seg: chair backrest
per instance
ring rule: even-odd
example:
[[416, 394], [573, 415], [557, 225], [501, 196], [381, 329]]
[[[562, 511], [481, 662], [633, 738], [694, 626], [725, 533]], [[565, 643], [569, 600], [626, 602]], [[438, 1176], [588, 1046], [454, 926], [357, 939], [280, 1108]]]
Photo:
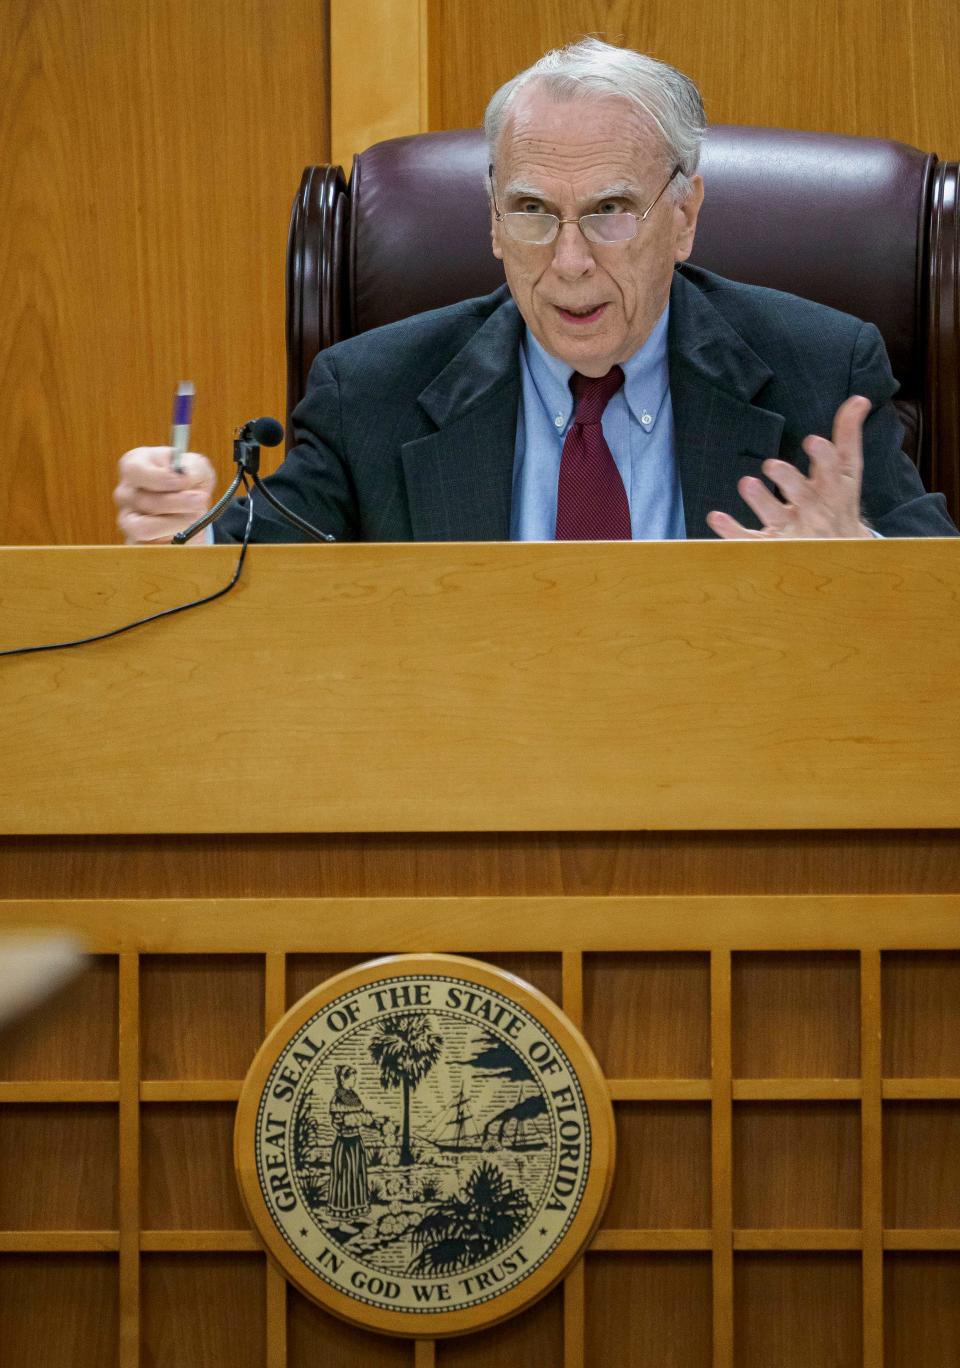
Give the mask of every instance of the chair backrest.
[[[878, 325], [901, 387], [897, 402], [906, 430], [905, 444], [929, 487], [943, 491], [956, 521], [960, 513], [960, 167], [898, 142], [765, 128], [713, 126], [705, 139], [701, 168], [707, 189], [692, 262], [734, 279], [781, 289], [830, 305]], [[288, 257], [287, 327], [289, 408], [302, 396], [310, 363], [319, 349], [372, 327], [491, 290], [504, 281], [501, 265], [491, 255], [485, 177], [488, 158], [479, 130], [418, 135], [376, 144], [355, 159], [349, 188], [339, 167], [307, 167], [293, 209]]]

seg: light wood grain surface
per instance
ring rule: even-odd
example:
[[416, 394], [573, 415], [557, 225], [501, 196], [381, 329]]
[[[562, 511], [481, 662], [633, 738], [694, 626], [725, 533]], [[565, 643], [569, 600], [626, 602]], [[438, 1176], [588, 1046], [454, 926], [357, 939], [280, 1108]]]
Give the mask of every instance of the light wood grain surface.
[[130, 4], [120, 0], [5, 0], [0, 17], [0, 160], [5, 170], [5, 206], [0, 221], [0, 391], [3, 395], [6, 459], [0, 465], [0, 540], [9, 544], [116, 541], [112, 495], [117, 457], [130, 446], [168, 442], [174, 388], [184, 378], [197, 384], [194, 444], [228, 474], [232, 429], [263, 412], [283, 414], [285, 388], [283, 354], [284, 260], [290, 206], [304, 165], [329, 157], [327, 35], [324, 6], [310, 0], [180, 0], [173, 4]]
[[[0, 676], [5, 761], [0, 779], [0, 828], [7, 833], [246, 830], [253, 810], [262, 830], [341, 831], [955, 826], [958, 822], [960, 633], [955, 613], [960, 567], [954, 542], [864, 543], [433, 546], [429, 547], [255, 547], [240, 591], [218, 603], [92, 647], [3, 661]], [[236, 553], [229, 549], [174, 550], [14, 550], [0, 551], [0, 597], [7, 644], [54, 640], [95, 631], [194, 596], [227, 580]]]
[[960, 95], [952, 58], [960, 38], [960, 10], [948, 0], [914, 0], [910, 5], [892, 6], [883, 0], [853, 0], [839, 7], [826, 0], [729, 0], [720, 7], [701, 0], [681, 7], [663, 0], [637, 5], [624, 0], [549, 0], [522, 6], [511, 0], [445, 0], [430, 7], [430, 44], [438, 50], [439, 73], [431, 85], [430, 127], [450, 128], [476, 125], [494, 88], [551, 48], [590, 34], [644, 51], [689, 73], [701, 87], [710, 121], [777, 126], [895, 138], [954, 159], [960, 156]]
[[426, 20], [427, 0], [384, 0], [358, 5], [347, 0], [328, 0], [330, 61], [331, 160], [349, 175], [353, 156], [374, 143], [428, 128], [428, 30]]

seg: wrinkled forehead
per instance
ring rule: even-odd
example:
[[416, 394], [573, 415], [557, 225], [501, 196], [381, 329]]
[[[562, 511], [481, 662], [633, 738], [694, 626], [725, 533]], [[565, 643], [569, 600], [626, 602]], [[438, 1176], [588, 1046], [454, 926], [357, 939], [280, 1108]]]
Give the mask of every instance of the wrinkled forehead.
[[559, 98], [534, 85], [519, 92], [509, 110], [496, 150], [494, 168], [498, 186], [513, 182], [533, 185], [557, 180], [582, 189], [597, 175], [605, 182], [630, 182], [641, 186], [658, 176], [668, 157], [659, 128], [633, 102], [613, 96], [586, 94], [571, 98]]

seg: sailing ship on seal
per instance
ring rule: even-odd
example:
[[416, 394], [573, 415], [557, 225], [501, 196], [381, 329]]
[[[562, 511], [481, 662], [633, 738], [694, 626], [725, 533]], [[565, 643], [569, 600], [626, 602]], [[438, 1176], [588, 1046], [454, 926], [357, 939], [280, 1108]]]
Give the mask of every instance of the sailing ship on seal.
[[506, 1149], [518, 1152], [528, 1152], [546, 1149], [548, 1142], [541, 1128], [537, 1123], [537, 1118], [546, 1114], [546, 1106], [541, 1093], [535, 1087], [532, 1094], [525, 1097], [526, 1083], [520, 1082], [516, 1102], [512, 1105], [502, 1109], [484, 1122], [482, 1130], [478, 1128], [475, 1116], [468, 1101], [464, 1084], [461, 1080], [458, 1098], [434, 1116], [434, 1124], [425, 1137], [429, 1143], [442, 1152], [453, 1153], [479, 1152], [483, 1150]]

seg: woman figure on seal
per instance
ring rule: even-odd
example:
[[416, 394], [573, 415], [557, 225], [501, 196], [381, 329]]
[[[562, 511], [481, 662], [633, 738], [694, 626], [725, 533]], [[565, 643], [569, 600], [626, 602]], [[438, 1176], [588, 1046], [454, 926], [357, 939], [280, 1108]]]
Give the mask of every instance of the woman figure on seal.
[[351, 1218], [365, 1213], [369, 1207], [366, 1152], [360, 1131], [361, 1127], [375, 1124], [375, 1119], [366, 1108], [355, 1090], [357, 1071], [350, 1065], [337, 1065], [334, 1070], [337, 1085], [330, 1102], [330, 1118], [336, 1137], [331, 1147], [329, 1188], [327, 1204], [336, 1216]]

